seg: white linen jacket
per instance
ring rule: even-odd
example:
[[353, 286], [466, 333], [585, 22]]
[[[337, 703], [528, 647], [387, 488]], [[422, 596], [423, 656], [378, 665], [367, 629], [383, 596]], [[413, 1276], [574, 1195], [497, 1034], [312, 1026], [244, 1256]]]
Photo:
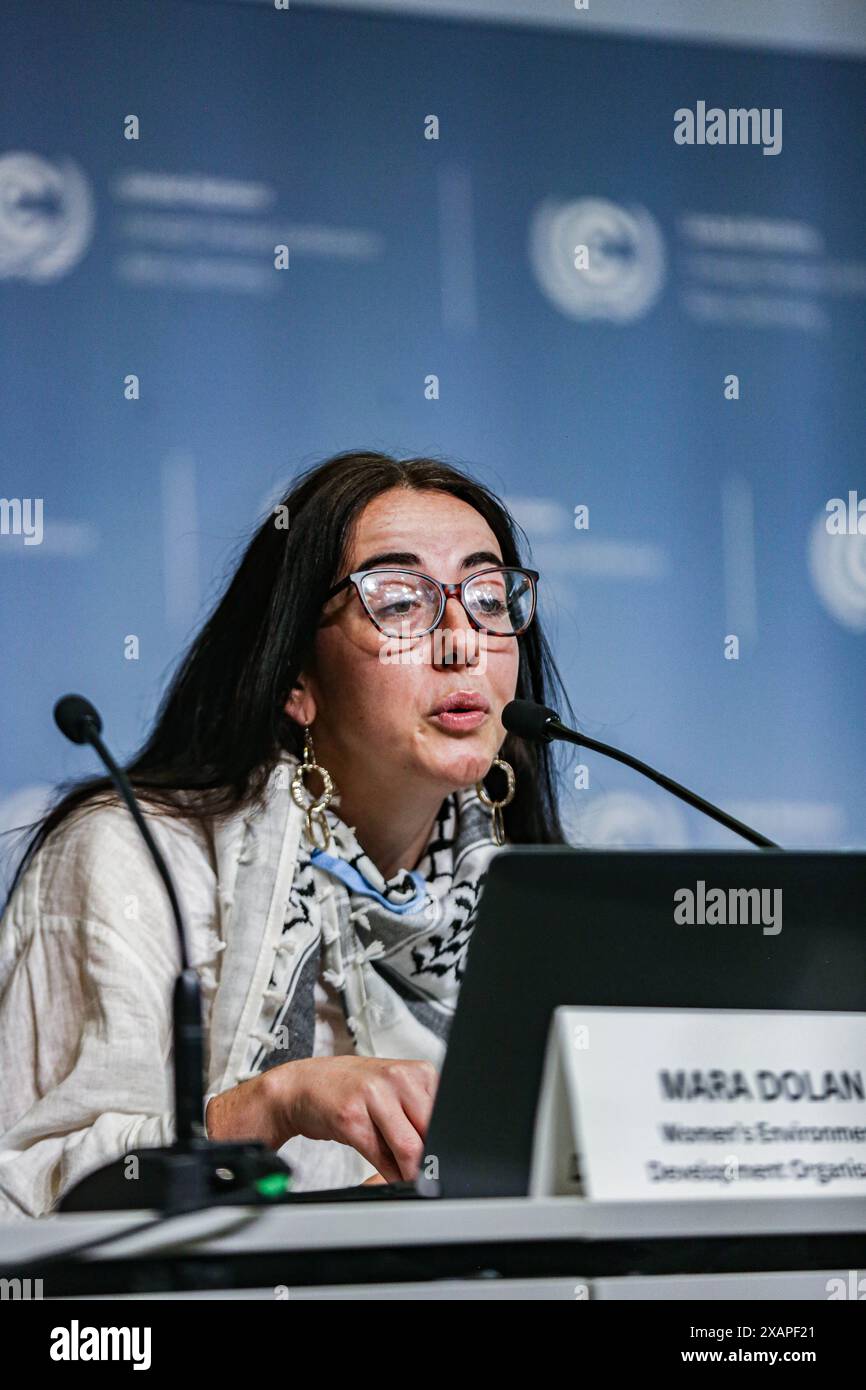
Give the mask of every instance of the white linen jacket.
[[[0, 922], [0, 1220], [46, 1215], [65, 1191], [88, 1172], [137, 1147], [161, 1146], [174, 1141], [171, 993], [181, 960], [168, 898], [128, 809], [118, 801], [74, 813], [49, 836], [24, 873]], [[305, 816], [290, 797], [289, 784], [297, 759], [286, 753], [271, 775], [263, 806], [229, 817], [209, 828], [144, 809], [176, 884], [187, 927], [190, 960], [201, 980], [205, 1036], [206, 1100], [247, 1078], [245, 1067], [278, 950]], [[374, 1167], [346, 1145], [325, 1144], [353, 1159], [341, 1181], [358, 1183], [374, 1173]], [[279, 1151], [291, 1161], [291, 1147], [315, 1143], [298, 1137]], [[329, 897], [322, 899], [322, 923], [329, 921]], [[340, 1185], [327, 1178], [316, 1186]]]

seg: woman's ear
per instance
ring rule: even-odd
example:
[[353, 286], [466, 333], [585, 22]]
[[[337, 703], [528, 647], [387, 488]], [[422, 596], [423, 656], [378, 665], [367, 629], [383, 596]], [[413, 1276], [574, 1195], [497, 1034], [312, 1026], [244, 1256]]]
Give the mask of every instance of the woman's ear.
[[314, 722], [317, 710], [316, 702], [305, 677], [301, 674], [292, 688], [284, 707], [286, 714], [296, 722], [302, 726], [310, 725]]

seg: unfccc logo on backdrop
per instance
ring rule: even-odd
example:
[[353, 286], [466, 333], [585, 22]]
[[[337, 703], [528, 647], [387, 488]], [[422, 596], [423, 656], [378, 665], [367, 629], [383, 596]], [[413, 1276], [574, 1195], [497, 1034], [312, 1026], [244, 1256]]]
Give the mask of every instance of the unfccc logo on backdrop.
[[850, 530], [834, 531], [828, 527], [828, 517], [826, 508], [816, 517], [810, 532], [808, 544], [808, 559], [812, 582], [819, 597], [827, 610], [838, 623], [855, 633], [866, 633], [866, 531], [860, 532], [856, 519]]
[[654, 217], [642, 206], [624, 207], [604, 199], [584, 198], [564, 203], [549, 198], [537, 207], [531, 220], [529, 251], [534, 274], [542, 290], [560, 310], [579, 319], [605, 319], [620, 323], [632, 322], [647, 312], [659, 296], [665, 277], [665, 252], [660, 228]]
[[65, 159], [52, 162], [31, 152], [11, 152], [0, 156], [0, 277], [43, 282], [58, 278], [71, 269], [82, 257], [90, 241], [94, 222], [93, 200], [86, 177], [73, 161]]

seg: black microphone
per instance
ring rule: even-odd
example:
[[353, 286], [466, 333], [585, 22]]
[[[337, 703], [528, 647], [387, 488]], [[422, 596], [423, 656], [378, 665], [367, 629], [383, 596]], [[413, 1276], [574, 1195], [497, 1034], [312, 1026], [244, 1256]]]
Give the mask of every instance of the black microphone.
[[[207, 1140], [204, 1122], [204, 1053], [200, 981], [189, 962], [188, 941], [179, 899], [168, 866], [148, 827], [126, 773], [118, 765], [101, 739], [102, 721], [97, 709], [83, 696], [71, 694], [59, 699], [54, 708], [54, 719], [61, 732], [75, 744], [90, 743], [104, 765], [116, 789], [134, 819], [167, 892], [179, 942], [181, 965], [173, 993], [175, 1143], [168, 1148], [139, 1149], [84, 1177], [63, 1196], [56, 1209], [63, 1211], [146, 1208], [174, 1211], [210, 1205], [219, 1201], [254, 1202], [280, 1196], [288, 1187], [291, 1169], [262, 1143], [224, 1143]], [[134, 1181], [128, 1174], [137, 1171], [139, 1175]]]
[[57, 701], [54, 708], [54, 718], [61, 732], [71, 741], [77, 744], [88, 742], [94, 735], [99, 736], [102, 730], [101, 718], [93, 705], [82, 696], [70, 694]]
[[548, 742], [552, 739], [559, 739], [582, 746], [611, 758], [637, 771], [682, 800], [760, 848], [781, 848], [776, 843], [683, 786], [633, 756], [563, 725], [555, 711], [532, 701], [517, 699], [506, 705], [502, 713], [502, 724], [507, 731], [527, 740]]

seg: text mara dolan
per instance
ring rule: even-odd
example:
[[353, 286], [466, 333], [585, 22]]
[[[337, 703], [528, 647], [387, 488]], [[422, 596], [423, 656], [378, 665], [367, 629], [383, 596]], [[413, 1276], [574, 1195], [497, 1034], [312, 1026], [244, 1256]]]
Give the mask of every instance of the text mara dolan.
[[808, 1071], [787, 1070], [783, 1071], [758, 1070], [749, 1077], [742, 1071], [714, 1070], [705, 1071], [660, 1071], [659, 1078], [663, 1099], [676, 1101], [709, 1100], [731, 1101], [740, 1099], [767, 1101], [781, 1100], [822, 1102], [832, 1100], [866, 1100], [866, 1090], [861, 1071], [827, 1071], [814, 1075]]

